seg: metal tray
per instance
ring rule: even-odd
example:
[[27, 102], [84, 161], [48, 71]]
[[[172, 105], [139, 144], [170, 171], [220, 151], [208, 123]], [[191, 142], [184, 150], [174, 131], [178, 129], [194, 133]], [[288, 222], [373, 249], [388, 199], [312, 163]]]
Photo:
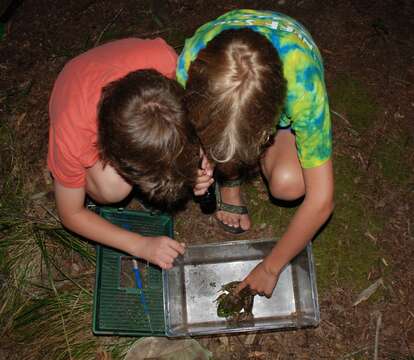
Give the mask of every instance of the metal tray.
[[254, 302], [253, 311], [254, 319], [250, 321], [241, 321], [237, 323], [231, 323], [217, 316], [217, 309], [215, 300], [222, 285], [234, 280], [241, 280], [269, 253], [275, 244], [275, 239], [253, 240], [234, 241], [192, 246], [187, 247], [185, 255], [178, 258], [173, 269], [163, 272], [164, 308], [166, 335], [172, 337], [255, 331], [276, 329], [299, 328], [317, 326], [320, 321], [320, 316], [311, 244], [307, 246], [300, 254], [287, 265], [281, 274], [279, 280], [271, 298], [256, 296]]

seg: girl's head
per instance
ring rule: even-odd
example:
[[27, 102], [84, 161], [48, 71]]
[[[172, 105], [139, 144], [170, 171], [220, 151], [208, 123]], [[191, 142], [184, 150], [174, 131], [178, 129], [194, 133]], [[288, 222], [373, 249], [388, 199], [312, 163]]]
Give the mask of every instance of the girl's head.
[[154, 70], [140, 70], [130, 73], [124, 77], [111, 83], [103, 89], [99, 108], [98, 145], [102, 160], [106, 163], [110, 163], [124, 179], [130, 183], [138, 186], [141, 191], [151, 202], [168, 209], [173, 205], [191, 195], [196, 176], [199, 153], [199, 144], [192, 125], [188, 120], [183, 101], [183, 90], [180, 85], [173, 80], [167, 78]]
[[286, 87], [278, 54], [271, 42], [262, 35], [249, 29], [223, 31], [208, 43], [206, 48], [200, 51], [197, 57], [190, 66], [188, 73], [189, 77], [186, 85], [187, 93], [185, 100], [189, 115], [208, 157], [216, 164], [218, 170], [226, 177], [236, 177], [241, 168], [255, 166], [263, 150], [263, 145], [272, 135], [285, 98]]

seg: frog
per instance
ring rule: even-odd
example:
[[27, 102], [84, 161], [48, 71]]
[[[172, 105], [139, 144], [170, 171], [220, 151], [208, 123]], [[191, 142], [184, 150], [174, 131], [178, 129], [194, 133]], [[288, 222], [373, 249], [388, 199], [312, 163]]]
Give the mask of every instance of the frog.
[[252, 311], [255, 293], [247, 286], [237, 293], [237, 288], [241, 281], [232, 281], [222, 286], [220, 290], [221, 294], [214, 300], [217, 304], [217, 316], [226, 318], [226, 320], [233, 322], [246, 321], [254, 319]]

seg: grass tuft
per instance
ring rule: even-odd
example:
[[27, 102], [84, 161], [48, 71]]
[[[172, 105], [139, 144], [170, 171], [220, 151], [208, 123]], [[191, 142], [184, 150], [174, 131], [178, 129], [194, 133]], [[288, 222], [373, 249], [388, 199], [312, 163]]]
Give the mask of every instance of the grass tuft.
[[[132, 340], [128, 339], [94, 337], [91, 330], [92, 299], [95, 264], [95, 251], [89, 243], [67, 231], [51, 216], [38, 215], [34, 208], [40, 204], [31, 200], [31, 194], [26, 193], [23, 182], [25, 171], [24, 157], [19, 155], [11, 131], [4, 124], [0, 126], [0, 136], [3, 141], [0, 145], [3, 154], [11, 154], [2, 160], [0, 167], [2, 177], [0, 209], [0, 345], [13, 349], [13, 355], [22, 360], [73, 360], [95, 360], [97, 349], [103, 349], [111, 354], [114, 360], [123, 358]], [[72, 269], [72, 264], [76, 264], [77, 272]], [[3, 153], [4, 149], [13, 150]]]

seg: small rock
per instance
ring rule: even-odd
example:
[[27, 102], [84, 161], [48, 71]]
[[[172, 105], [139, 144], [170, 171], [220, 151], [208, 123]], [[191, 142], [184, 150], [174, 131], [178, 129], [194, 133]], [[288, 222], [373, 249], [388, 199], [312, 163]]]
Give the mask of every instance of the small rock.
[[252, 345], [255, 339], [257, 334], [255, 333], [251, 333], [253, 334], [249, 334], [246, 338], [244, 343], [249, 346]]
[[227, 336], [223, 336], [219, 338], [220, 342], [225, 346], [228, 347], [229, 343], [229, 341]]
[[337, 313], [341, 313], [345, 312], [345, 310], [344, 306], [338, 304], [334, 304], [333, 307], [334, 311], [339, 312]]
[[80, 266], [78, 264], [74, 263], [72, 263], [71, 267], [72, 273], [78, 274], [80, 271]]
[[41, 192], [37, 193], [31, 196], [30, 199], [33, 200], [37, 200], [44, 197], [46, 194], [47, 196], [47, 192]]
[[384, 200], [379, 200], [375, 205], [376, 208], [379, 209], [377, 208], [381, 208], [385, 207], [386, 204]]

